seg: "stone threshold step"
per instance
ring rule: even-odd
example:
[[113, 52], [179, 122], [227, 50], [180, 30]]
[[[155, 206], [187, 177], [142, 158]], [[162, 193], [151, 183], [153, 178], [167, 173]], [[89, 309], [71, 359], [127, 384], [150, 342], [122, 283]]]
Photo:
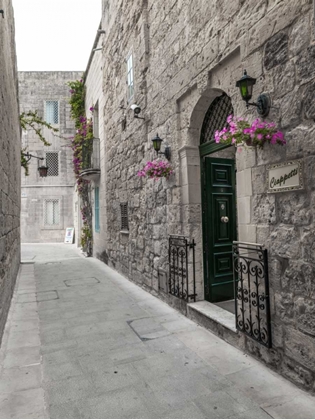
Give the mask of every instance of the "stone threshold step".
[[214, 304], [207, 301], [198, 301], [200, 302], [191, 303], [187, 305], [187, 314], [188, 318], [192, 319], [196, 319], [196, 314], [199, 322], [205, 327], [215, 332], [216, 332], [217, 327], [222, 327], [226, 329], [235, 334], [239, 334], [235, 326], [235, 315], [228, 311]]

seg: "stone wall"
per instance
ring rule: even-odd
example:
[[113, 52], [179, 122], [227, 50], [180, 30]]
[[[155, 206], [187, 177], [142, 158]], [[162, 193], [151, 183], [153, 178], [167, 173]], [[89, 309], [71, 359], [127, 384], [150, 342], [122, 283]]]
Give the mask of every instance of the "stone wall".
[[4, 19], [0, 14], [0, 139], [0, 340], [2, 336], [20, 263], [20, 170], [21, 166], [20, 153], [20, 136], [19, 113], [16, 57], [14, 33], [15, 33], [12, 2], [0, 0], [0, 9], [4, 10]]
[[[105, 146], [104, 117], [103, 111], [104, 107], [104, 98], [102, 86], [102, 50], [91, 52], [90, 60], [85, 74], [86, 98], [85, 102], [86, 106], [86, 115], [93, 118], [93, 125], [94, 137], [100, 139], [100, 176], [91, 182], [91, 200], [93, 211], [93, 255], [107, 263], [108, 259], [106, 251], [107, 226], [106, 211], [106, 175]], [[99, 206], [100, 224], [98, 232], [95, 229], [95, 187], [99, 187]], [[102, 47], [103, 35], [98, 32], [92, 49], [97, 49]], [[95, 106], [95, 111], [91, 114], [90, 107]]]
[[[235, 82], [241, 77], [244, 67], [257, 81], [253, 100], [263, 90], [272, 96], [273, 107], [268, 118], [276, 122], [285, 133], [288, 146], [266, 146], [263, 151], [244, 147], [236, 153], [239, 230], [239, 240], [264, 243], [269, 252], [272, 310], [273, 350], [263, 349], [250, 340], [244, 340], [246, 349], [264, 360], [287, 377], [309, 389], [313, 389], [315, 376], [314, 351], [314, 251], [314, 145], [314, 29], [313, 2], [309, 0], [237, 1], [219, 0], [190, 2], [183, 0], [162, 1], [136, 0], [131, 5], [125, 0], [114, 1], [104, 0], [102, 26], [106, 31], [103, 42], [104, 141], [106, 156], [107, 253], [110, 265], [134, 281], [151, 289], [158, 289], [158, 269], [168, 270], [168, 238], [170, 234], [181, 234], [196, 240], [197, 291], [199, 299], [203, 299], [202, 223], [199, 150], [201, 126], [206, 112], [214, 98], [225, 91], [231, 98], [235, 114], [256, 118], [255, 108], [246, 109], [235, 87]], [[266, 165], [302, 157], [304, 164], [305, 189], [300, 192], [266, 194]], [[151, 140], [157, 132], [171, 147], [175, 175], [168, 181], [142, 180], [136, 174], [148, 160], [155, 158]], [[126, 74], [126, 57], [133, 52], [135, 92], [131, 101], [127, 103]], [[128, 201], [129, 233], [120, 230], [120, 205]], [[145, 120], [135, 119], [130, 108], [131, 103], [140, 104]], [[119, 124], [125, 113], [126, 128]]]
[[[75, 181], [73, 172], [71, 142], [69, 138], [74, 135], [74, 124], [70, 117], [70, 106], [68, 102], [70, 94], [67, 82], [82, 78], [82, 72], [32, 72], [19, 72], [19, 95], [21, 112], [36, 111], [44, 119], [44, 101], [59, 101], [59, 123], [55, 126], [60, 130], [55, 136], [49, 129], [44, 129], [44, 136], [51, 146], [45, 146], [32, 129], [28, 130], [22, 134], [22, 147], [32, 154], [39, 157], [45, 157], [47, 152], [58, 152], [59, 172], [58, 176], [48, 176], [44, 178], [40, 178], [37, 170], [39, 161], [34, 158], [30, 160], [29, 173], [28, 177], [22, 170], [22, 197], [21, 220], [21, 242], [64, 242], [65, 228], [74, 226], [73, 194]], [[49, 226], [44, 223], [45, 200], [55, 200], [59, 200], [60, 217], [59, 223], [53, 226]]]

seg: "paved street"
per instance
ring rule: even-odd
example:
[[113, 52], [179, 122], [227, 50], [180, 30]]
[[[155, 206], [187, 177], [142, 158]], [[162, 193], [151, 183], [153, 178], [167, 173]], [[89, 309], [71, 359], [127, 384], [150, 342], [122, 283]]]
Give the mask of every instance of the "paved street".
[[22, 264], [1, 349], [0, 418], [293, 418], [315, 418], [315, 398], [302, 391], [252, 358], [229, 345], [124, 278], [94, 258], [84, 259], [73, 245], [26, 244], [22, 246], [22, 260], [29, 263]]

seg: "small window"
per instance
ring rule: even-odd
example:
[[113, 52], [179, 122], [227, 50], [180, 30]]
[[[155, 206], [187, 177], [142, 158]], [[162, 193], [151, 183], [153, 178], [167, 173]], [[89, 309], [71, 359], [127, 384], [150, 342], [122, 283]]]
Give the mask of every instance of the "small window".
[[50, 124], [59, 124], [59, 102], [57, 101], [46, 101], [45, 104], [45, 121]]
[[47, 152], [46, 155], [46, 164], [48, 168], [47, 175], [48, 176], [58, 176], [59, 174], [59, 156], [58, 152]]
[[99, 187], [95, 187], [94, 191], [95, 197], [94, 203], [95, 209], [94, 207], [95, 213], [95, 232], [100, 232], [100, 228], [99, 211]]
[[134, 93], [134, 84], [133, 65], [133, 58], [132, 54], [130, 54], [127, 59], [127, 83], [128, 91], [127, 93], [128, 101], [133, 97]]
[[59, 225], [60, 219], [60, 207], [59, 200], [57, 199], [47, 199], [45, 200], [44, 211], [44, 224], [47, 226], [52, 226]]
[[127, 231], [129, 230], [128, 217], [128, 203], [122, 203], [120, 204], [121, 212], [121, 230], [123, 231]]

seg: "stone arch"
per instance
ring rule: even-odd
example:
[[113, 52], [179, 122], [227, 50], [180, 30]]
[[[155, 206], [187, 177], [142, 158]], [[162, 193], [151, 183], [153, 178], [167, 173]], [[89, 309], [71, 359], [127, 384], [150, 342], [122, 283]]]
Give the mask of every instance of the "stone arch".
[[199, 150], [201, 130], [205, 116], [212, 102], [218, 97], [225, 93], [222, 89], [212, 88], [207, 88], [202, 94], [196, 87], [185, 99], [184, 97], [179, 105], [180, 122], [181, 144], [179, 151], [180, 185], [181, 190], [182, 218], [183, 234], [191, 238], [195, 239], [197, 245], [196, 252], [196, 283], [197, 299], [201, 301], [204, 297], [203, 260], [202, 239], [202, 206], [201, 191], [200, 168], [200, 155]]

